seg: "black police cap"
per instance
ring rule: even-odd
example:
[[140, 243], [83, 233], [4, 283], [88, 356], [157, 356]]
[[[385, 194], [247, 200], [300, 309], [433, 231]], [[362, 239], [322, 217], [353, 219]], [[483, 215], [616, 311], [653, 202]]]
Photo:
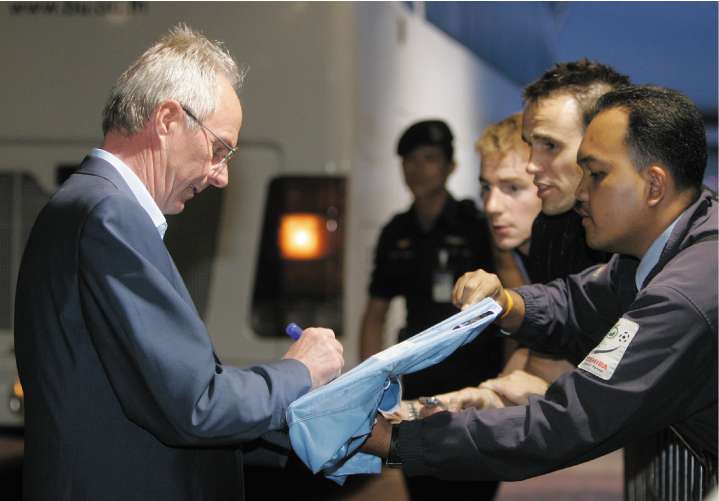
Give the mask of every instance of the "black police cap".
[[449, 160], [453, 160], [453, 136], [448, 126], [444, 121], [438, 120], [428, 120], [418, 122], [410, 126], [402, 135], [399, 140], [397, 147], [397, 154], [402, 157], [408, 155], [415, 149], [421, 146], [438, 146], [442, 149]]

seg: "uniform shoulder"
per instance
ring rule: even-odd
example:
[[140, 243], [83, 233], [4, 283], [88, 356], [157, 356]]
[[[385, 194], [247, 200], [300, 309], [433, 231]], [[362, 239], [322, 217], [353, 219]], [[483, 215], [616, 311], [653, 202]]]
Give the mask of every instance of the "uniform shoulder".
[[405, 211], [398, 213], [394, 214], [386, 224], [382, 228], [383, 232], [390, 231], [396, 231], [401, 228], [404, 228], [412, 224], [413, 220], [413, 213], [411, 207]]
[[719, 255], [716, 240], [706, 240], [692, 245], [684, 249], [671, 259], [655, 277], [650, 280], [646, 287], [647, 292], [660, 289], [671, 290], [671, 294], [681, 296], [715, 329], [717, 320], [718, 288], [717, 280]]

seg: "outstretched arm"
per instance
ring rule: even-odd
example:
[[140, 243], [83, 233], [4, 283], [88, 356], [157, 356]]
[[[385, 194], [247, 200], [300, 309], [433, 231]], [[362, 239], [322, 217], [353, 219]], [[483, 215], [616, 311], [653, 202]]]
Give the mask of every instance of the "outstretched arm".
[[521, 296], [514, 291], [504, 288], [497, 275], [489, 273], [481, 269], [473, 272], [468, 272], [458, 279], [454, 287], [452, 299], [455, 305], [463, 309], [486, 298], [493, 298], [503, 309], [503, 313], [497, 323], [502, 329], [512, 332], [519, 328], [524, 319], [525, 309], [524, 302]]

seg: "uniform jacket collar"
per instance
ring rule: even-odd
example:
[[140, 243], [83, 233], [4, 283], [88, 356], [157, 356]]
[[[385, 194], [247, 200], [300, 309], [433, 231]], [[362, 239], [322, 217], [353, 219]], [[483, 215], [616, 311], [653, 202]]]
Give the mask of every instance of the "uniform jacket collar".
[[717, 194], [705, 186], [695, 202], [689, 206], [677, 220], [657, 263], [649, 273], [642, 285], [646, 286], [664, 267], [678, 253], [700, 240], [717, 235], [718, 220], [717, 215]]

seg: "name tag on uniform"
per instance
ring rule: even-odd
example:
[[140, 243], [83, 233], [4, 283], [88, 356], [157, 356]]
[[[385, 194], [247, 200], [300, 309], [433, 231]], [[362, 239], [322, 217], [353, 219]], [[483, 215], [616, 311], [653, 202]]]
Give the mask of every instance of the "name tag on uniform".
[[433, 281], [432, 294], [434, 302], [443, 303], [451, 302], [451, 299], [454, 282], [452, 273], [448, 271], [436, 272], [433, 275]]
[[626, 350], [629, 344], [637, 333], [639, 326], [637, 323], [621, 317], [605, 336], [598, 346], [593, 349], [578, 366], [580, 368], [604, 380], [609, 380], [612, 376], [621, 361]]
[[452, 271], [448, 268], [449, 254], [448, 249], [440, 249], [438, 253], [438, 264], [437, 269], [433, 272], [432, 285], [432, 298], [434, 302], [441, 303], [451, 302], [451, 298], [454, 282], [454, 277]]

